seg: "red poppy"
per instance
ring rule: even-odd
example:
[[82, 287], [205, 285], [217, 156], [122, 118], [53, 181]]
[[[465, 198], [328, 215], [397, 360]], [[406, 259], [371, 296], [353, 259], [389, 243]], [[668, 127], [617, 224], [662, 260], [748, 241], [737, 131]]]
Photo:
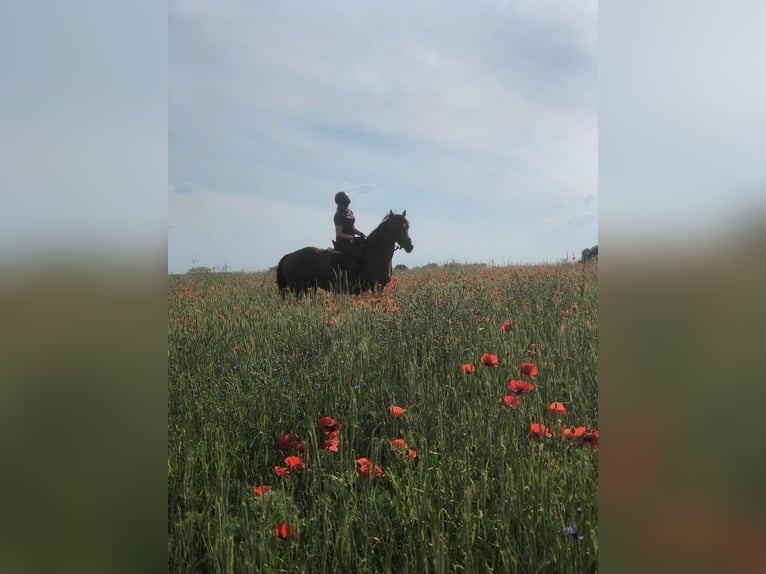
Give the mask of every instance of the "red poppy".
[[258, 486], [254, 487], [253, 491], [256, 496], [262, 496], [266, 493], [268, 492], [273, 488], [270, 486], [265, 485], [261, 486]]
[[301, 470], [305, 469], [305, 464], [302, 458], [295, 456], [289, 456], [285, 459], [285, 463], [291, 471], [297, 470]]
[[521, 362], [520, 372], [530, 377], [530, 378], [534, 378], [538, 372], [537, 367], [531, 363]]
[[570, 314], [570, 312], [569, 310], [566, 310], [562, 311], [562, 317], [564, 318], [568, 318]]
[[536, 442], [543, 436], [550, 438], [553, 436], [547, 427], [542, 424], [536, 423], [531, 425], [530, 429], [531, 435], [531, 439]]
[[407, 449], [405, 454], [405, 458], [409, 459], [413, 459], [417, 457], [417, 452], [413, 449]]
[[277, 442], [277, 449], [284, 451], [290, 450], [292, 442], [292, 436], [289, 434], [284, 434]]
[[501, 326], [503, 333], [507, 333], [511, 330], [512, 326], [512, 323], [507, 321], [506, 321]]
[[[330, 320], [328, 320], [324, 322], [325, 327], [332, 327], [335, 325], [334, 321]], [[331, 310], [328, 312], [332, 312]]]
[[580, 445], [589, 444], [591, 448], [596, 449], [598, 448], [598, 431], [593, 429], [589, 430], [584, 427], [577, 427], [573, 430], [569, 428], [563, 430], [560, 434], [566, 439], [575, 442]]
[[331, 417], [323, 417], [318, 421], [318, 426], [325, 435], [330, 437], [337, 436], [341, 429], [341, 424], [336, 421]]
[[398, 438], [391, 441], [391, 447], [394, 448], [406, 449], [407, 448], [407, 444], [403, 439], [399, 438]]
[[281, 477], [289, 475], [290, 471], [290, 469], [286, 467], [274, 466], [274, 470], [277, 477]]
[[498, 362], [498, 357], [495, 355], [486, 353], [482, 355], [480, 360], [481, 364], [497, 368], [499, 363]]
[[282, 539], [286, 539], [289, 537], [295, 536], [295, 528], [294, 524], [278, 523], [275, 528], [275, 535]]
[[463, 365], [463, 373], [466, 375], [473, 373], [475, 371], [475, 367], [471, 364], [467, 363]]
[[518, 407], [518, 401], [517, 397], [511, 395], [507, 395], [500, 399], [501, 406], [504, 408], [517, 409]]
[[588, 430], [583, 433], [582, 437], [583, 443], [589, 444], [592, 449], [598, 449], [598, 438], [599, 434], [598, 430]]
[[400, 407], [396, 406], [391, 406], [388, 410], [389, 415], [397, 419], [401, 418], [405, 413], [406, 411]]
[[561, 403], [557, 402], [552, 402], [549, 406], [547, 410], [547, 414], [555, 416], [562, 416], [566, 414], [566, 410], [565, 406]]
[[577, 312], [579, 308], [578, 304], [574, 304], [573, 306], [572, 304], [571, 310]]
[[535, 385], [519, 380], [511, 380], [509, 383], [509, 390], [515, 394], [518, 395], [524, 394], [533, 390]]
[[[358, 469], [358, 474], [363, 477], [367, 477], [370, 475], [370, 471], [373, 470], [373, 466], [371, 462], [366, 462], [368, 463], [361, 464]], [[380, 477], [384, 476], [384, 472], [382, 470], [379, 466], [375, 465], [374, 468], [374, 477]]]
[[370, 463], [370, 461], [366, 458], [362, 457], [355, 460], [355, 462], [359, 465], [371, 464]]
[[338, 452], [338, 446], [339, 440], [336, 436], [328, 440], [325, 440], [324, 445], [324, 450], [327, 452]]

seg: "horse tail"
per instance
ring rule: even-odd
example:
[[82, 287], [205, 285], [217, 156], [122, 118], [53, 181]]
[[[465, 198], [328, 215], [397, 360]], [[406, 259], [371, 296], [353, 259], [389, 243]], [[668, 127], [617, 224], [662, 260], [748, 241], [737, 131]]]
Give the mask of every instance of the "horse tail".
[[277, 266], [276, 274], [277, 276], [277, 283], [281, 293], [284, 294], [285, 290], [287, 286], [287, 281], [284, 272], [284, 262], [287, 256], [288, 255], [284, 255], [280, 260]]

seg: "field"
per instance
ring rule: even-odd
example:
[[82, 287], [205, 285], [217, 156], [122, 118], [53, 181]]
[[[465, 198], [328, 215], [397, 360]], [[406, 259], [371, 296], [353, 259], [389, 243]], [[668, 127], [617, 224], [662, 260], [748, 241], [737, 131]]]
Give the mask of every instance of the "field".
[[321, 292], [305, 298], [280, 297], [272, 273], [195, 273], [169, 276], [168, 550], [170, 572], [392, 572], [396, 573], [459, 572], [596, 572], [598, 545], [597, 265], [564, 264], [498, 267], [454, 264], [398, 272], [383, 293], [354, 296]]

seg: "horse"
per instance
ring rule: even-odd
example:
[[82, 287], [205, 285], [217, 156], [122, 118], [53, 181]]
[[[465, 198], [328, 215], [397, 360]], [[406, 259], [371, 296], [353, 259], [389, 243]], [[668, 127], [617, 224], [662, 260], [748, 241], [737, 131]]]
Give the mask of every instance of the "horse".
[[277, 285], [284, 296], [289, 289], [300, 295], [310, 289], [321, 288], [330, 291], [345, 291], [356, 293], [373, 288], [380, 291], [390, 282], [392, 273], [391, 261], [395, 250], [402, 248], [409, 254], [414, 248], [409, 235], [409, 223], [406, 217], [406, 209], [400, 214], [396, 214], [391, 210], [382, 221], [363, 241], [359, 256], [362, 258], [358, 280], [353, 285], [349, 285], [347, 275], [348, 262], [345, 253], [336, 250], [311, 247], [306, 247], [284, 255], [280, 260], [277, 267]]

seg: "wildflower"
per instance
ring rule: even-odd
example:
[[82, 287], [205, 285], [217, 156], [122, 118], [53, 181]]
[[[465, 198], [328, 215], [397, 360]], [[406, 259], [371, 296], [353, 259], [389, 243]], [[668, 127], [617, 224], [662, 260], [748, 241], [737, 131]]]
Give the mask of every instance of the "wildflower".
[[407, 449], [405, 453], [405, 458], [408, 459], [413, 459], [417, 457], [417, 452], [413, 449]]
[[509, 383], [509, 390], [515, 394], [518, 395], [524, 394], [533, 390], [535, 385], [519, 380], [511, 380]]
[[[368, 461], [368, 462], [360, 465], [358, 469], [358, 474], [362, 477], [368, 477], [373, 469], [373, 464]], [[384, 476], [384, 472], [382, 470], [379, 466], [375, 465], [374, 468], [374, 477], [380, 477]]]
[[533, 378], [537, 375], [538, 371], [537, 367], [533, 363], [522, 362], [520, 370], [521, 373]]
[[403, 439], [399, 438], [398, 438], [391, 441], [391, 447], [394, 448], [406, 449], [407, 448], [407, 444]]
[[289, 475], [290, 471], [290, 469], [286, 467], [276, 466], [274, 466], [274, 471], [277, 477], [283, 477]]
[[184, 346], [179, 344], [179, 345], [176, 346], [176, 347], [178, 351], [182, 351], [184, 350]]
[[330, 328], [328, 327], [332, 327], [335, 325], [334, 321], [330, 320], [326, 320], [328, 321], [325, 321], [324, 326]]
[[570, 314], [570, 311], [568, 310], [563, 310], [562, 313], [562, 317], [564, 318], [568, 318]]
[[584, 432], [582, 437], [583, 443], [587, 443], [593, 449], [598, 449], [598, 436], [599, 434], [597, 430], [588, 430]]
[[297, 456], [289, 456], [285, 459], [285, 463], [291, 471], [296, 470], [301, 470], [305, 469], [305, 464], [302, 458]]
[[256, 486], [253, 490], [255, 495], [260, 497], [261, 496], [270, 491], [273, 488], [270, 486], [264, 485], [262, 486]]
[[579, 308], [578, 304], [573, 304], [571, 308], [573, 312], [574, 311], [577, 312]]
[[589, 430], [581, 426], [582, 427], [577, 427], [573, 430], [569, 428], [563, 430], [560, 433], [564, 438], [570, 441], [575, 442], [580, 445], [588, 444], [593, 449], [598, 449], [598, 431], [593, 429]]
[[318, 425], [319, 429], [327, 436], [332, 437], [337, 436], [341, 429], [341, 424], [336, 421], [331, 417], [323, 417], [319, 420]]
[[469, 363], [467, 363], [463, 365], [463, 373], [466, 375], [473, 373], [475, 370], [475, 366]]
[[238, 365], [234, 365], [233, 368], [233, 369], [235, 372], [239, 372], [241, 369], [242, 368]]
[[355, 385], [353, 388], [354, 391], [360, 391], [362, 388], [362, 386], [360, 385]]
[[287, 539], [288, 537], [295, 536], [295, 528], [294, 524], [278, 523], [275, 528], [275, 535], [282, 539]]
[[284, 434], [277, 442], [277, 448], [282, 451], [297, 450], [300, 452], [303, 452], [304, 448], [302, 441], [297, 440], [290, 434]]
[[562, 416], [566, 414], [566, 410], [565, 406], [561, 403], [557, 402], [552, 402], [549, 406], [547, 410], [547, 414], [555, 416]]
[[516, 396], [508, 395], [501, 398], [499, 402], [500, 402], [502, 407], [507, 409], [508, 408], [515, 410], [518, 408], [518, 400]]
[[576, 526], [565, 527], [565, 533], [579, 540], [583, 540], [584, 536], [579, 534], [576, 528]]
[[480, 360], [481, 364], [497, 368], [498, 366], [498, 357], [495, 355], [486, 353], [482, 355]]
[[327, 452], [338, 452], [338, 446], [339, 440], [336, 436], [328, 440], [325, 440], [324, 445], [324, 450]]
[[537, 423], [531, 425], [530, 430], [531, 434], [531, 438], [534, 442], [538, 442], [542, 435], [550, 439], [553, 435], [545, 425]]
[[512, 323], [507, 321], [506, 321], [501, 326], [503, 333], [507, 333], [511, 330], [512, 326]]
[[406, 412], [403, 408], [396, 406], [390, 406], [388, 410], [389, 415], [397, 419], [401, 418], [405, 413]]
[[370, 463], [370, 461], [366, 458], [362, 457], [355, 460], [355, 462], [359, 465], [371, 464]]

